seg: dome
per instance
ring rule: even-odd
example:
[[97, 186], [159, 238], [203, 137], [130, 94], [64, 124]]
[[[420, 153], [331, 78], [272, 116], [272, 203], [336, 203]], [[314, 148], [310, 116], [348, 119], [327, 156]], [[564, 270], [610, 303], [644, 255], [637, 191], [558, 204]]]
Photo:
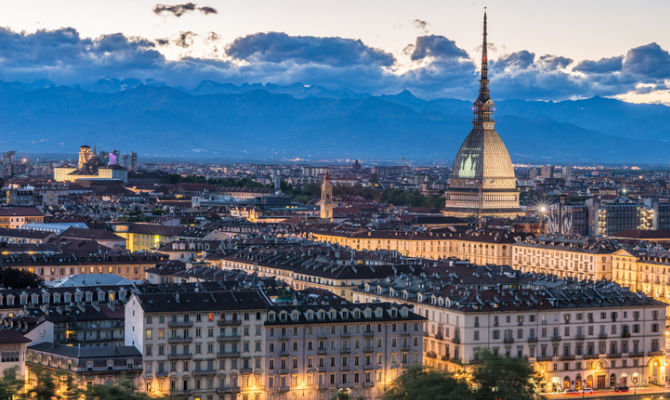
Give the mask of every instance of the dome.
[[513, 189], [517, 186], [512, 162], [506, 147], [499, 135], [494, 129], [483, 129], [476, 127], [466, 136], [455, 158], [450, 177], [451, 181], [451, 187], [465, 188], [469, 187], [476, 188], [481, 188]]

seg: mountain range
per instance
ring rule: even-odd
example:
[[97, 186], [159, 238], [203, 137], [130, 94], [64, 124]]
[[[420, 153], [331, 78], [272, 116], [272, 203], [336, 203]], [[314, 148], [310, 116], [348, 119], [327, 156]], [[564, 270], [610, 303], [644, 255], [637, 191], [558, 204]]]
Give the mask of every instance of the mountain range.
[[[0, 82], [0, 152], [12, 149], [24, 152], [74, 153], [80, 144], [95, 144], [99, 149], [128, 151], [133, 150], [143, 155], [203, 157], [227, 159], [353, 159], [442, 161], [453, 159], [462, 141], [471, 128], [472, 102], [453, 99], [423, 100], [406, 91], [393, 95], [379, 96], [298, 84], [285, 86], [256, 84], [236, 85], [206, 81], [193, 89], [169, 87], [157, 82], [102, 80], [86, 86], [56, 86], [45, 80], [31, 83]], [[561, 162], [665, 164], [670, 160], [670, 107], [654, 104], [632, 104], [609, 98], [595, 97], [589, 99], [554, 102], [503, 100], [496, 102], [496, 128], [506, 144], [514, 162]]]

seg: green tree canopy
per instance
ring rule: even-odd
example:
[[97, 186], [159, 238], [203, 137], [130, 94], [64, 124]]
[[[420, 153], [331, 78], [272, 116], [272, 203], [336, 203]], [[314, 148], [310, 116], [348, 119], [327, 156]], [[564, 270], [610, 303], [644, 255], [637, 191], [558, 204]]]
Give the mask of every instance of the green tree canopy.
[[528, 360], [520, 358], [513, 358], [494, 354], [489, 351], [485, 351], [480, 354], [478, 363], [473, 372], [473, 381], [475, 385], [476, 400], [530, 400], [543, 398], [538, 391], [542, 378], [534, 372]]
[[416, 366], [410, 368], [403, 374], [394, 381], [383, 395], [383, 400], [470, 400], [474, 398], [469, 386], [465, 380], [457, 379], [451, 374], [445, 371], [433, 370]]

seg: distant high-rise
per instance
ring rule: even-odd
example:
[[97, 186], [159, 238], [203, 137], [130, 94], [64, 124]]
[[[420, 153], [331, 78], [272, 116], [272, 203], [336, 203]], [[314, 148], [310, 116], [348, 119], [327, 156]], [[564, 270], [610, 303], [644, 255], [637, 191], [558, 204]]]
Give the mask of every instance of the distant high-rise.
[[450, 177], [443, 214], [450, 216], [464, 217], [471, 216], [515, 217], [523, 214], [519, 207], [519, 197], [513, 165], [508, 152], [502, 140], [494, 128], [495, 122], [493, 117], [494, 105], [489, 93], [487, 49], [487, 29], [486, 12], [484, 15], [480, 87], [478, 97], [474, 104], [473, 128], [462, 144], [455, 158]]
[[333, 209], [334, 207], [332, 195], [333, 191], [333, 185], [330, 178], [328, 169], [326, 170], [321, 187], [321, 199], [319, 204], [320, 206], [320, 218], [327, 220], [332, 221], [333, 217]]

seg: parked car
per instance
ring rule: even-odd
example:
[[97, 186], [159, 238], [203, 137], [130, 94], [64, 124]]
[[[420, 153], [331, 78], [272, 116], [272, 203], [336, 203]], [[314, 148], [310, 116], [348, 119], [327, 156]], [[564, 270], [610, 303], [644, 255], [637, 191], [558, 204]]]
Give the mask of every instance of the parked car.
[[564, 392], [564, 394], [575, 394], [580, 393], [577, 390], [573, 389], [566, 389]]
[[593, 393], [593, 389], [591, 388], [585, 388], [581, 390], [581, 393], [586, 394], [588, 394]]
[[625, 386], [619, 386], [614, 389], [615, 392], [627, 392], [629, 391], [629, 387]]

